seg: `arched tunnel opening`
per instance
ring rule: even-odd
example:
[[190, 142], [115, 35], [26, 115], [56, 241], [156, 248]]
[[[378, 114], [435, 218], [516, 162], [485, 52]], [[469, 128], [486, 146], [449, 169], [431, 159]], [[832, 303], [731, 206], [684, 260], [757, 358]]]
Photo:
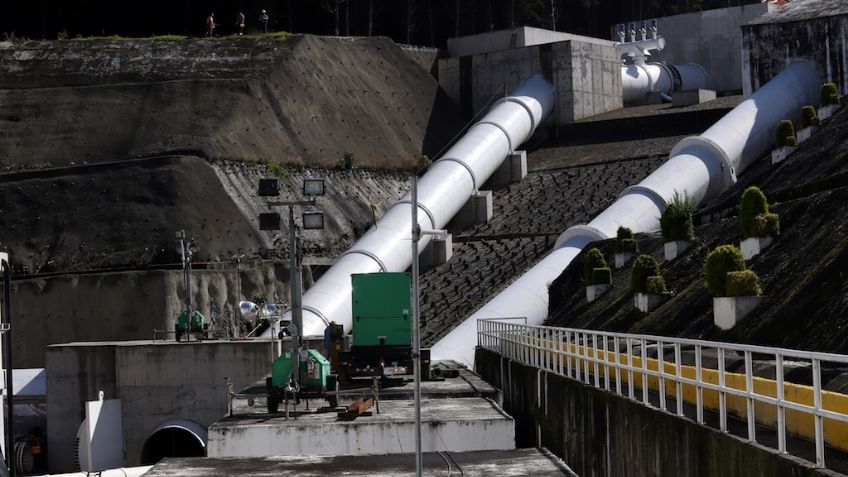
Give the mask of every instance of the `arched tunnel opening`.
[[160, 428], [151, 434], [145, 442], [142, 449], [141, 460], [141, 465], [152, 465], [167, 457], [202, 457], [206, 455], [205, 443], [196, 433], [183, 427], [174, 426]]

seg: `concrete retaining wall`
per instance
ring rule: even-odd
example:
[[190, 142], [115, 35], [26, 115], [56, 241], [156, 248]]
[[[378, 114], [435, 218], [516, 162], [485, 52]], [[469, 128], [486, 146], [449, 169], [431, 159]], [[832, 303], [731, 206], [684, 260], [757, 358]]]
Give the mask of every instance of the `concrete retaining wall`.
[[848, 14], [830, 16], [777, 23], [768, 23], [747, 25], [742, 28], [743, 89], [746, 97], [779, 73], [793, 60], [804, 59], [814, 61], [827, 82], [833, 82], [837, 84], [841, 93], [848, 91]]
[[659, 34], [666, 38], [666, 46], [664, 50], [650, 57], [652, 61], [663, 61], [673, 64], [696, 63], [704, 67], [708, 74], [707, 88], [721, 92], [726, 91], [738, 91], [742, 89], [742, 62], [740, 54], [742, 47], [741, 26], [767, 12], [767, 4], [753, 4], [741, 6], [709, 10], [658, 18]]
[[236, 391], [266, 377], [272, 361], [271, 344], [266, 341], [214, 341], [188, 344], [171, 342], [152, 344], [148, 342], [77, 343], [49, 346], [46, 355], [47, 381], [49, 468], [51, 473], [72, 471], [74, 466], [74, 443], [77, 431], [84, 418], [84, 402], [96, 399], [99, 391], [103, 390], [106, 399], [121, 398], [124, 435], [125, 466], [139, 465], [144, 442], [159, 425], [174, 419], [184, 419], [195, 422], [205, 428], [228, 412], [226, 377], [232, 381]]
[[[773, 450], [679, 417], [559, 376], [540, 374], [537, 369], [508, 361], [493, 352], [478, 349], [475, 358], [476, 371], [504, 391], [504, 409], [516, 419], [516, 441], [519, 446], [544, 446], [562, 458], [579, 476], [695, 476], [758, 475], [783, 476], [838, 475], [825, 469], [816, 469], [806, 462], [790, 456], [780, 456]], [[537, 442], [537, 424], [540, 439], [542, 443]]]
[[440, 85], [461, 108], [466, 116], [473, 116], [516, 87], [525, 79], [540, 72], [554, 85], [557, 95], [554, 113], [554, 121], [556, 125], [568, 124], [578, 120], [622, 107], [620, 60], [612, 43], [601, 40], [585, 41], [575, 39], [553, 43], [509, 49], [459, 58], [439, 59], [439, 75]]

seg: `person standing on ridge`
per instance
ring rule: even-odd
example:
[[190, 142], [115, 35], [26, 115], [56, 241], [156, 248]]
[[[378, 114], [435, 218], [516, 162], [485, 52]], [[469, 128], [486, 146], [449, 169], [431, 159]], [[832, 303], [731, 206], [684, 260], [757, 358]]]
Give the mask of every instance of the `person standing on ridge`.
[[211, 37], [213, 34], [214, 29], [216, 25], [214, 21], [214, 13], [210, 13], [206, 20], [206, 28], [205, 37]]
[[245, 26], [245, 16], [243, 12], [244, 11], [239, 11], [239, 12], [237, 17], [236, 26], [238, 30], [238, 35], [242, 37]]
[[263, 9], [259, 17], [259, 20], [262, 25], [263, 29], [263, 33], [268, 33], [268, 29], [269, 17], [266, 11], [266, 10]]

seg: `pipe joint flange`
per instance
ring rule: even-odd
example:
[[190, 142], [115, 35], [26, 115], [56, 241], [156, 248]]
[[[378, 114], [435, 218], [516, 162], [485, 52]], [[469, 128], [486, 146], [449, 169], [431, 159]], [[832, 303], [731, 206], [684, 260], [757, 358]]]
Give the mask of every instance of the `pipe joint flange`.
[[315, 315], [324, 322], [325, 325], [328, 326], [330, 325], [330, 322], [324, 314], [316, 308], [306, 305], [302, 305], [302, 309], [310, 312]]
[[691, 136], [685, 138], [676, 144], [668, 156], [673, 157], [684, 152], [688, 147], [699, 147], [705, 149], [719, 165], [721, 170], [721, 176], [718, 181], [714, 181], [712, 176], [704, 200], [709, 200], [729, 188], [737, 182], [737, 178], [734, 164], [722, 147], [713, 141], [703, 136]]
[[[418, 208], [425, 212], [429, 219], [431, 223], [431, 227], [435, 229], [437, 227], [436, 222], [432, 213], [426, 206], [419, 201], [418, 204]], [[412, 204], [411, 198], [406, 200], [401, 200], [395, 203], [392, 207], [402, 204]]]
[[571, 226], [557, 238], [554, 246], [554, 250], [558, 249], [569, 240], [576, 237], [583, 237], [588, 238], [591, 242], [605, 240], [611, 238], [595, 227], [585, 224]]
[[625, 188], [619, 196], [619, 199], [624, 196], [633, 193], [641, 193], [652, 199], [657, 205], [660, 210], [664, 210], [668, 206], [668, 202], [664, 197], [654, 190], [648, 187], [636, 184]]
[[536, 123], [534, 115], [531, 108], [523, 101], [516, 97], [509, 96], [498, 100], [495, 104], [502, 102], [511, 102], [519, 105], [526, 110], [530, 119], [531, 125], [530, 132], [535, 131]]
[[345, 252], [338, 258], [340, 259], [347, 255], [360, 254], [368, 257], [375, 261], [383, 272], [387, 272], [389, 271], [382, 260], [375, 254], [367, 250], [352, 249]]
[[465, 168], [470, 175], [472, 180], [473, 190], [475, 193], [478, 189], [478, 184], [476, 176], [472, 168], [468, 164], [463, 161], [459, 159], [448, 157], [441, 157], [437, 162], [442, 161], [451, 162], [455, 162], [459, 164]]
[[511, 154], [514, 152], [512, 139], [508, 131], [501, 125], [491, 121], [480, 121], [475, 124], [475, 126], [480, 125], [490, 125], [495, 127], [499, 129], [505, 136], [508, 142], [509, 153]]

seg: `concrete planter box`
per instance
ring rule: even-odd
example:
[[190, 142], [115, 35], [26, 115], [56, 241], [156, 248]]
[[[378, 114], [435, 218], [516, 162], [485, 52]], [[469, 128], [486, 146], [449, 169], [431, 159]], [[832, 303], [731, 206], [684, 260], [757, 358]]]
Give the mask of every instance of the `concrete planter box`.
[[733, 328], [736, 324], [747, 316], [754, 309], [759, 305], [763, 298], [762, 296], [745, 296], [741, 297], [714, 297], [714, 324], [723, 330], [728, 330]]
[[666, 261], [671, 261], [675, 259], [689, 249], [693, 245], [693, 241], [681, 241], [665, 242], [664, 245], [664, 255]]
[[772, 150], [771, 156], [771, 160], [772, 164], [777, 164], [781, 162], [794, 152], [798, 148], [795, 146], [784, 146]]
[[773, 236], [766, 236], [764, 237], [749, 237], [740, 242], [740, 250], [745, 260], [748, 260], [759, 254], [763, 250], [773, 243]]
[[819, 108], [817, 114], [821, 120], [827, 119], [840, 109], [841, 109], [841, 105], [830, 105]]
[[643, 313], [647, 313], [655, 309], [667, 300], [668, 296], [658, 294], [637, 292], [634, 296], [634, 306]]
[[624, 252], [620, 253], [614, 253], [614, 265], [616, 269], [620, 269], [625, 267], [635, 256], [635, 253], [631, 252]]
[[809, 126], [798, 131], [796, 135], [796, 139], [799, 144], [805, 141], [810, 138], [813, 133], [818, 129], [818, 126]]
[[587, 302], [590, 303], [594, 301], [612, 288], [612, 284], [600, 284], [598, 285], [591, 285], [586, 287], [586, 294]]

